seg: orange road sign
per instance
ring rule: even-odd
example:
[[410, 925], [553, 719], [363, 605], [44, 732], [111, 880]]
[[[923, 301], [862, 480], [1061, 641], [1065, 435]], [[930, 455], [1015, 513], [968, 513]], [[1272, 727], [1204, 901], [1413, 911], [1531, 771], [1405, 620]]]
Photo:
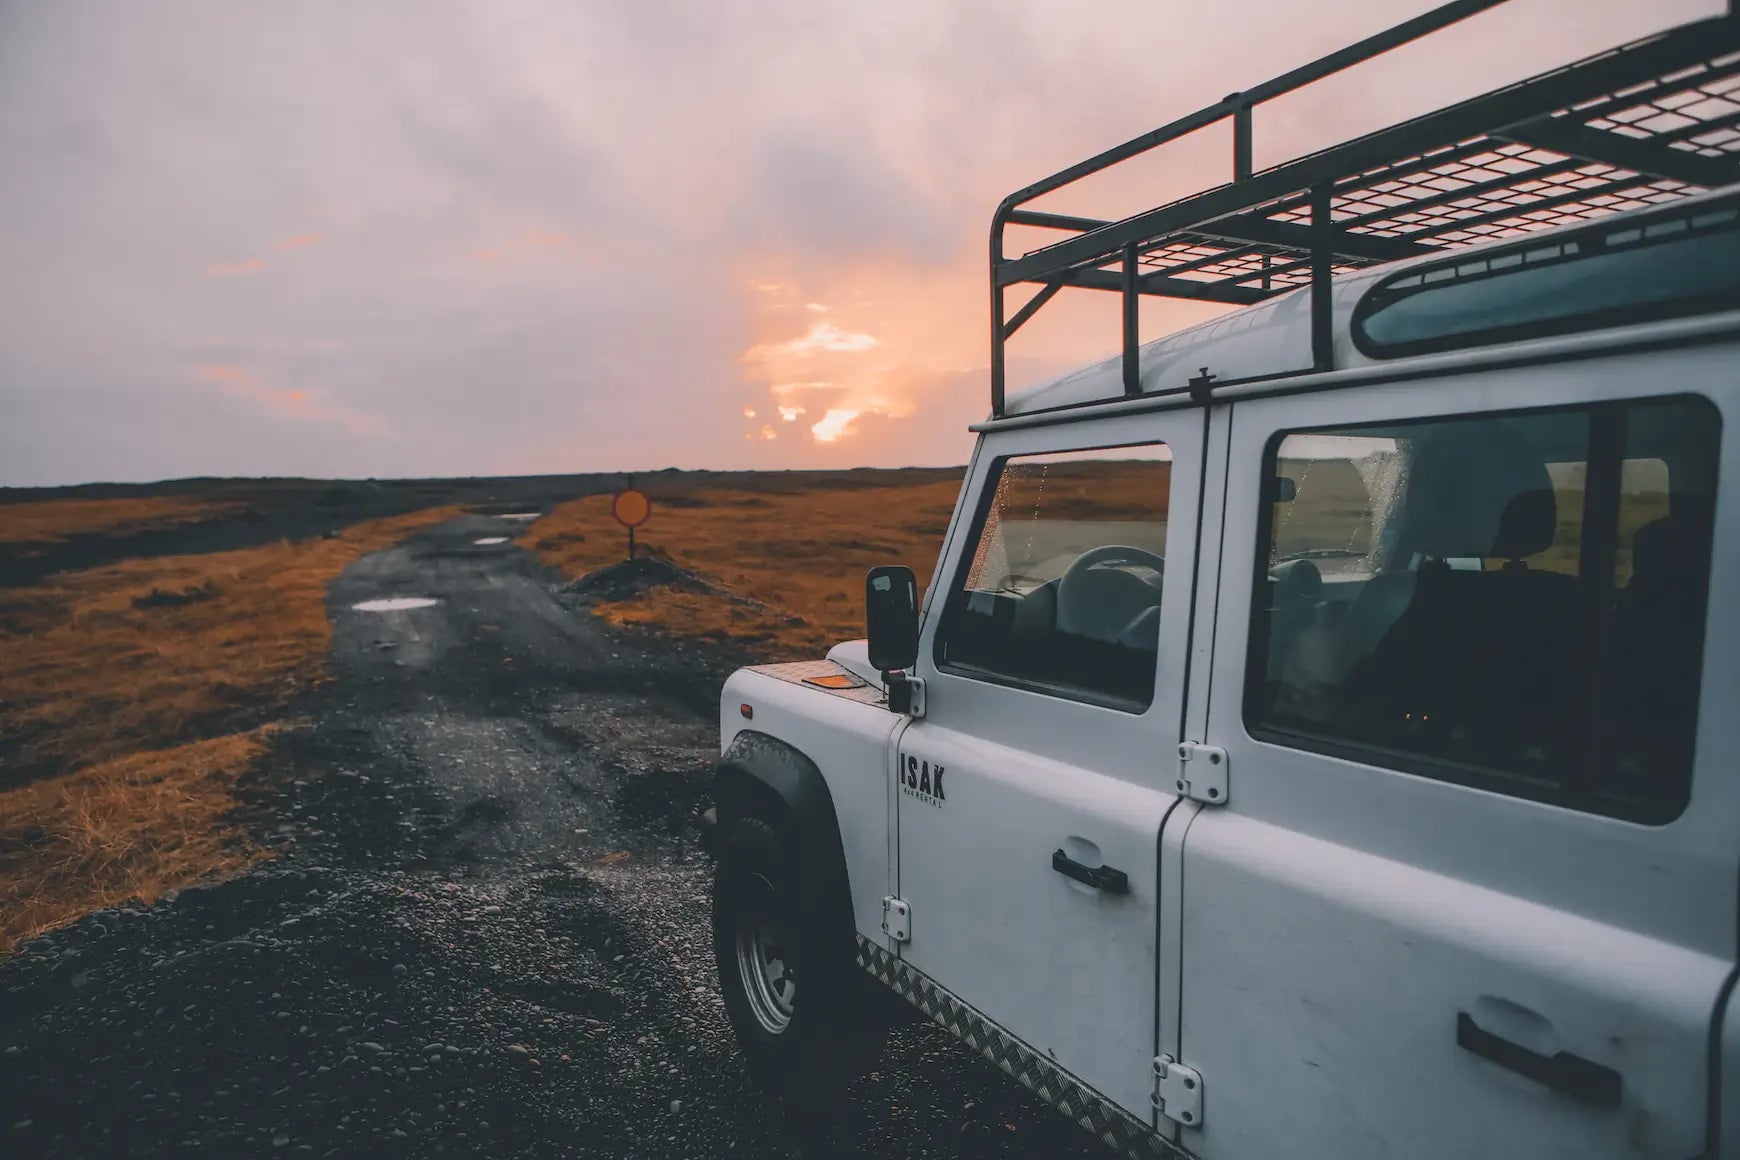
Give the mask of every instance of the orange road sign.
[[611, 510], [614, 517], [622, 526], [632, 529], [646, 522], [651, 513], [651, 504], [649, 498], [642, 492], [632, 487], [616, 492]]

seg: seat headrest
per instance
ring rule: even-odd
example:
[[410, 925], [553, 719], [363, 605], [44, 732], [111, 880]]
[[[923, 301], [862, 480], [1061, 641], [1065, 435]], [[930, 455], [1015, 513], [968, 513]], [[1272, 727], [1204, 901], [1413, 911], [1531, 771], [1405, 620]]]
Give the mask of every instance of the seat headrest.
[[1513, 560], [1547, 550], [1556, 534], [1556, 501], [1550, 476], [1536, 449], [1504, 423], [1487, 420], [1437, 430], [1419, 440], [1407, 477], [1397, 548], [1437, 559], [1481, 557]]
[[1551, 488], [1530, 490], [1517, 493], [1505, 507], [1501, 515], [1497, 532], [1489, 551], [1484, 555], [1509, 560], [1517, 560], [1546, 550], [1551, 547], [1556, 533], [1556, 497]]
[[1694, 521], [1681, 516], [1669, 515], [1638, 528], [1633, 537], [1632, 548], [1632, 573], [1634, 579], [1642, 578], [1645, 583], [1680, 580], [1696, 575], [1702, 570], [1699, 529]]

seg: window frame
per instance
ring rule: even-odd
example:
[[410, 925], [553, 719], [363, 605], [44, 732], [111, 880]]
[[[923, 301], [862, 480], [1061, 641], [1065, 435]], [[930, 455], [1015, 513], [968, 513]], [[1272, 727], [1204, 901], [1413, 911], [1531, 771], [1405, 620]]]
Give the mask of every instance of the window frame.
[[[1258, 505], [1255, 547], [1239, 710], [1240, 721], [1248, 736], [1256, 741], [1591, 815], [1660, 828], [1679, 820], [1691, 803], [1698, 758], [1697, 735], [1704, 695], [1703, 668], [1709, 652], [1709, 626], [1718, 522], [1712, 514], [1706, 557], [1707, 576], [1695, 668], [1698, 679], [1689, 726], [1691, 745], [1673, 797], [1635, 804], [1564, 792], [1556, 784], [1539, 782], [1524, 774], [1263, 721], [1258, 712], [1268, 665], [1272, 615], [1264, 606], [1277, 503], [1272, 501]], [[1686, 392], [1564, 402], [1527, 407], [1462, 410], [1388, 420], [1344, 421], [1275, 430], [1266, 438], [1258, 468], [1266, 479], [1278, 474], [1280, 446], [1289, 436], [1351, 434], [1366, 426], [1420, 426], [1480, 419], [1524, 419], [1535, 415], [1583, 412], [1592, 419], [1597, 412], [1679, 403], [1706, 410], [1713, 432], [1715, 455], [1709, 498], [1719, 505], [1722, 409], [1704, 393]], [[1615, 471], [1623, 472], [1623, 456]]]
[[1141, 717], [1153, 708], [1159, 689], [1159, 627], [1157, 623], [1154, 659], [1154, 678], [1146, 698], [1124, 697], [1098, 690], [1060, 682], [1012, 675], [944, 656], [948, 637], [957, 615], [957, 597], [964, 598], [966, 580], [972, 567], [1005, 471], [1010, 461], [1049, 455], [1069, 455], [1147, 447], [1167, 449], [1169, 462], [1167, 528], [1170, 536], [1171, 502], [1176, 491], [1176, 458], [1170, 440], [1152, 437], [1129, 441], [1045, 450], [1005, 452], [990, 460], [977, 497], [972, 521], [948, 585], [942, 590], [937, 625], [931, 641], [931, 661], [939, 673], [984, 684], [1028, 692]]

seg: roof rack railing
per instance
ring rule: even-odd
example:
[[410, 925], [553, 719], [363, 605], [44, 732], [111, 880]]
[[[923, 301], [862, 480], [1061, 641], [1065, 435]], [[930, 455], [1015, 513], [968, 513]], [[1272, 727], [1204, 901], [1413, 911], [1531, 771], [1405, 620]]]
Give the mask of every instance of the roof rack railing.
[[[993, 215], [990, 242], [992, 416], [1005, 416], [1006, 341], [1065, 287], [1117, 292], [1122, 296], [1123, 382], [1126, 395], [1141, 394], [1138, 311], [1142, 294], [1246, 305], [1307, 285], [1311, 288], [1312, 367], [1299, 370], [1332, 370], [1331, 275], [1346, 270], [1586, 219], [1740, 181], [1740, 19], [1731, 0], [1725, 14], [1669, 30], [1322, 151], [1252, 172], [1252, 118], [1257, 106], [1508, 1], [1456, 0], [1056, 173], [1005, 198]], [[1024, 209], [1026, 203], [1229, 117], [1233, 128], [1232, 182], [1114, 222]], [[1002, 254], [1007, 225], [1047, 228], [1072, 235], [1013, 259]], [[1005, 313], [1005, 290], [1023, 282], [1039, 288], [1011, 317]], [[1211, 375], [1178, 386], [1205, 394]]]

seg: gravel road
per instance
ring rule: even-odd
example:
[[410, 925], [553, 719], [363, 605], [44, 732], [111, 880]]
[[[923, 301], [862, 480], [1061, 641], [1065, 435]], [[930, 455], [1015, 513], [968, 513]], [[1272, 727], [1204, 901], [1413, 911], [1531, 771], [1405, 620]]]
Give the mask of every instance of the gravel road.
[[[898, 1028], [883, 1060], [824, 1131], [797, 1142], [787, 1113], [747, 1083], [720, 1005], [707, 928], [710, 865], [696, 846], [695, 820], [716, 750], [715, 693], [733, 658], [655, 637], [609, 631], [512, 543], [478, 544], [524, 528], [503, 516], [465, 516], [355, 563], [331, 588], [335, 681], [310, 696], [252, 788], [250, 817], [279, 855], [248, 875], [159, 902], [99, 912], [0, 963], [0, 1155], [12, 1157], [208, 1156], [859, 1157], [1100, 1157], [1093, 1143], [927, 1024]], [[400, 611], [361, 612], [353, 604], [397, 597], [436, 601]]]

